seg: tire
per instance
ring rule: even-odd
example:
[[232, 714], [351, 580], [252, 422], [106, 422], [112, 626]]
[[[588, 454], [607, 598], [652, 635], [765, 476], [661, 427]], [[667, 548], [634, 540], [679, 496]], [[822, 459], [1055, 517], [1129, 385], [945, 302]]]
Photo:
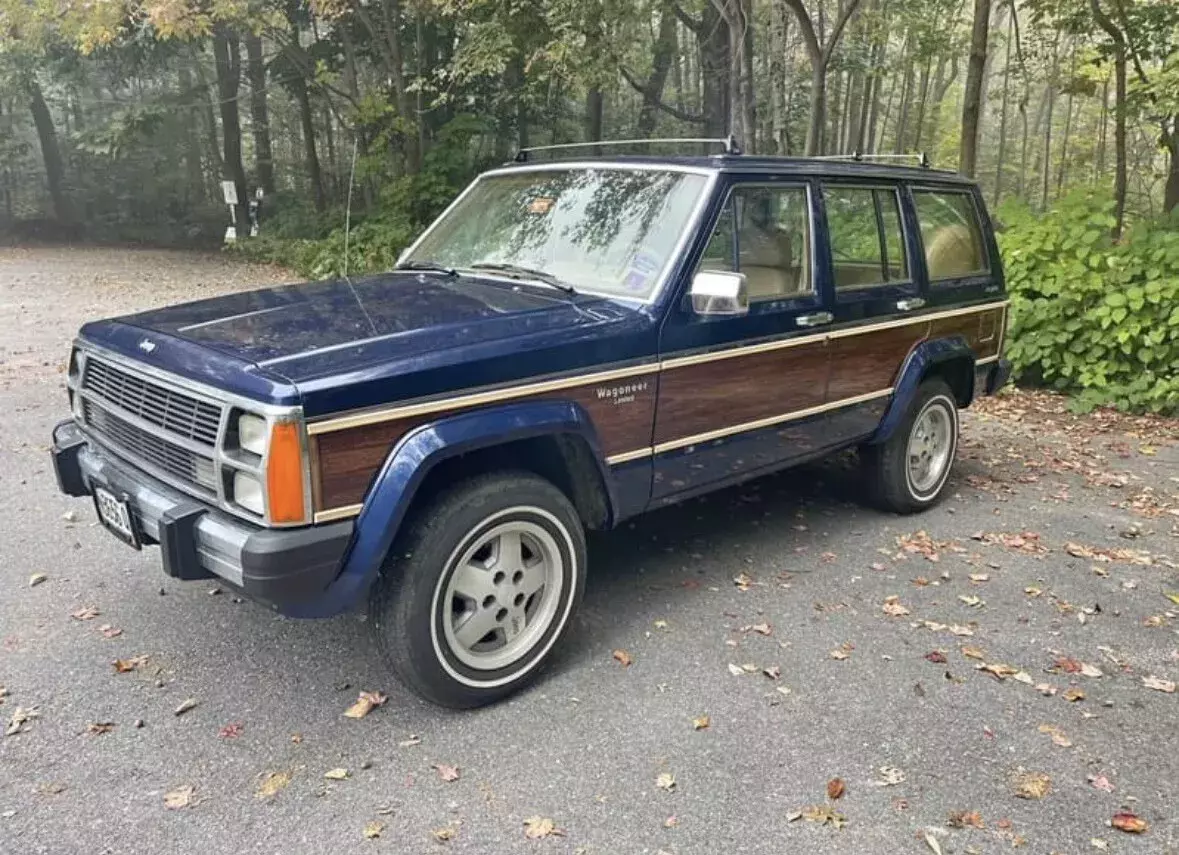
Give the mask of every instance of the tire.
[[[886, 510], [904, 514], [922, 511], [936, 504], [941, 498], [952, 467], [957, 447], [959, 428], [957, 404], [952, 390], [944, 380], [936, 377], [925, 380], [919, 387], [903, 419], [891, 436], [883, 443], [862, 447], [861, 454], [866, 476], [877, 504]], [[919, 461], [910, 459], [911, 445]]]
[[568, 498], [551, 483], [527, 472], [506, 472], [480, 476], [451, 487], [414, 512], [395, 544], [370, 597], [370, 620], [380, 652], [401, 682], [424, 698], [441, 706], [463, 709], [486, 705], [513, 693], [534, 679], [567, 629], [584, 590], [586, 559], [585, 534], [578, 515]]

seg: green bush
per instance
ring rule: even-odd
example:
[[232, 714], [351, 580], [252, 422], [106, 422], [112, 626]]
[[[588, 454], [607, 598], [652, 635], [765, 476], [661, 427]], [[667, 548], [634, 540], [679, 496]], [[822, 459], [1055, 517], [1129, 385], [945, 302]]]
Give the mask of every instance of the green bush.
[[1113, 202], [1090, 194], [1073, 194], [1044, 215], [1010, 204], [997, 213], [1005, 228], [999, 238], [1012, 305], [1007, 347], [1018, 380], [1074, 394], [1075, 407], [1081, 411], [1104, 405], [1135, 412], [1179, 413], [1179, 216], [1136, 222], [1116, 244], [1111, 238]]

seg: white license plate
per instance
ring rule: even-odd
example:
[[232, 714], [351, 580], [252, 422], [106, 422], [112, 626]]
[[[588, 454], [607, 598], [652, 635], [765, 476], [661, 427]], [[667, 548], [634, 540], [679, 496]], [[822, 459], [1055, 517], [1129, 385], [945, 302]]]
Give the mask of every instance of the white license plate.
[[118, 537], [138, 549], [140, 545], [135, 529], [129, 505], [125, 499], [120, 499], [106, 489], [94, 485], [94, 500], [99, 518], [106, 528]]

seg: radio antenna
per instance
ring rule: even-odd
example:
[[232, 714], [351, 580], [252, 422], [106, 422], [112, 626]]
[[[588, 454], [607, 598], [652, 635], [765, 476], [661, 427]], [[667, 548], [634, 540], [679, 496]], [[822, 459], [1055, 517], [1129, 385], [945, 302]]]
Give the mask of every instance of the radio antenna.
[[355, 288], [348, 276], [350, 236], [350, 216], [353, 192], [354, 179], [358, 150], [358, 138], [354, 138], [346, 207], [344, 250], [344, 256], [342, 268], [343, 279], [347, 283], [360, 310], [369, 324], [373, 335], [377, 335], [377, 329], [368, 313]]
[[349, 260], [350, 228], [350, 216], [354, 182], [355, 169], [358, 151], [358, 137], [354, 139], [346, 206], [346, 212], [343, 267], [343, 276], [346, 280], [348, 276]]

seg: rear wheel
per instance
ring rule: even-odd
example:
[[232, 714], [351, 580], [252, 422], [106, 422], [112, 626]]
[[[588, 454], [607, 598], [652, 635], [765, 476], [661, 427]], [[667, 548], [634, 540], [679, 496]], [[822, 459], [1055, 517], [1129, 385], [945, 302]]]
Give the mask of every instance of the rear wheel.
[[428, 700], [447, 707], [468, 708], [490, 703], [519, 689], [534, 678], [565, 631], [583, 592], [586, 560], [584, 534], [577, 512], [564, 494], [551, 483], [529, 473], [499, 473], [473, 479], [444, 492], [414, 515], [373, 591], [370, 612], [379, 647], [399, 679]]
[[957, 405], [953, 392], [942, 378], [930, 378], [921, 384], [903, 420], [888, 440], [877, 445], [865, 446], [861, 450], [865, 471], [878, 504], [886, 509], [899, 513], [912, 513], [930, 507], [940, 499], [951, 470], [957, 446], [959, 427]]

